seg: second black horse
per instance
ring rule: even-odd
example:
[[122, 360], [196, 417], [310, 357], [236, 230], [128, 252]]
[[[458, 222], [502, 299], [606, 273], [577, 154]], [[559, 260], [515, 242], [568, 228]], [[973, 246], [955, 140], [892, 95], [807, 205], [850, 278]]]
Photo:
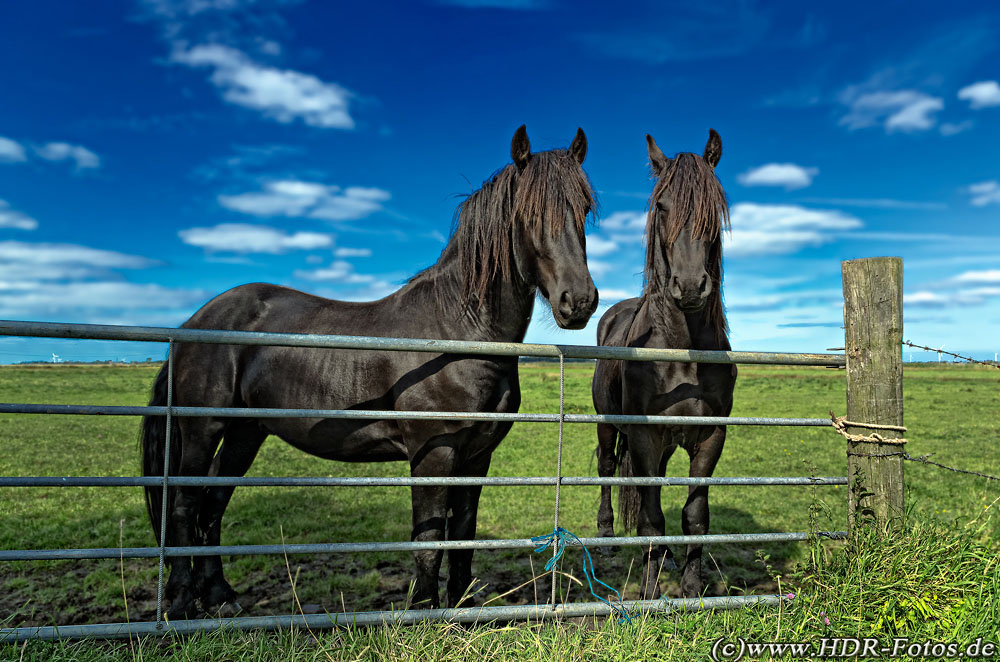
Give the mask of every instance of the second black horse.
[[[602, 317], [598, 329], [598, 344], [612, 346], [720, 350], [730, 349], [722, 298], [722, 230], [729, 227], [727, 197], [713, 170], [720, 160], [722, 148], [720, 136], [713, 129], [702, 156], [686, 152], [667, 159], [650, 135], [646, 135], [650, 163], [656, 182], [649, 201], [646, 231], [645, 285], [641, 296], [618, 302]], [[598, 360], [592, 384], [593, 401], [598, 414], [729, 416], [737, 371], [735, 365]], [[667, 462], [678, 446], [690, 456], [690, 476], [711, 476], [723, 449], [726, 426], [598, 425], [598, 467], [600, 476], [631, 475], [643, 477], [664, 476]], [[621, 487], [619, 508], [626, 531], [634, 526], [639, 536], [664, 536], [664, 520], [659, 487]], [[709, 527], [708, 486], [691, 487], [682, 512], [682, 528], [685, 535], [707, 534]], [[660, 597], [659, 574], [661, 567], [676, 567], [669, 548], [647, 549], [640, 588], [643, 599]], [[687, 597], [699, 596], [704, 586], [701, 574], [702, 545], [688, 545], [680, 588]], [[599, 536], [614, 536], [611, 487], [603, 487], [598, 518]]]

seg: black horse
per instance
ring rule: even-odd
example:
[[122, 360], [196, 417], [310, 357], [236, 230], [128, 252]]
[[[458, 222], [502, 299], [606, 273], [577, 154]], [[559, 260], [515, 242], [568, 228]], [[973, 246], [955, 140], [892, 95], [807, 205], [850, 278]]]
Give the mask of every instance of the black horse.
[[[622, 301], [611, 307], [598, 324], [598, 342], [602, 345], [663, 348], [730, 349], [721, 292], [722, 270], [721, 230], [729, 224], [727, 199], [714, 171], [723, 151], [719, 135], [712, 129], [703, 156], [685, 152], [668, 160], [650, 135], [646, 136], [652, 171], [657, 180], [648, 205], [644, 291], [640, 297]], [[600, 414], [729, 416], [737, 370], [729, 365], [598, 360], [592, 384], [593, 403]], [[648, 477], [664, 475], [669, 458], [679, 445], [690, 455], [690, 476], [711, 476], [723, 449], [726, 427], [598, 424], [598, 464], [600, 476], [629, 475]], [[664, 520], [659, 487], [620, 488], [619, 508], [626, 531], [634, 526], [641, 536], [664, 536]], [[684, 535], [705, 534], [709, 531], [708, 487], [691, 487], [681, 520]], [[641, 587], [642, 598], [659, 598], [658, 574], [662, 563], [671, 569], [677, 567], [668, 548], [646, 550]], [[685, 596], [698, 596], [702, 592], [701, 545], [688, 545], [680, 588]], [[600, 536], [614, 536], [611, 487], [602, 487], [598, 523]]]
[[[271, 284], [250, 284], [231, 289], [210, 301], [182, 326], [189, 328], [521, 342], [527, 329], [538, 290], [549, 301], [555, 322], [565, 329], [583, 328], [598, 305], [598, 295], [587, 267], [584, 228], [595, 197], [582, 167], [588, 143], [581, 129], [568, 149], [532, 153], [524, 125], [515, 132], [511, 148], [513, 162], [497, 172], [459, 206], [452, 235], [436, 264], [412, 278], [403, 288], [379, 301], [358, 303], [331, 300]], [[464, 355], [183, 343], [175, 348], [175, 406], [517, 412], [520, 402], [517, 358]], [[171, 434], [170, 475], [244, 476], [269, 433], [315, 456], [342, 461], [408, 461], [412, 476], [485, 476], [494, 450], [512, 427], [508, 422], [177, 417]], [[474, 539], [481, 487], [421, 487], [412, 487], [412, 539], [419, 541]], [[182, 487], [169, 489], [166, 543], [172, 545], [220, 545], [221, 520], [234, 489], [230, 487]], [[225, 580], [219, 556], [172, 559], [167, 594], [170, 618], [194, 615], [196, 597], [208, 611], [235, 600], [235, 592]], [[163, 417], [145, 417], [141, 444], [144, 476], [163, 475], [166, 424]], [[441, 551], [417, 551], [415, 600], [439, 607], [438, 575], [442, 559]], [[449, 551], [448, 605], [456, 605], [471, 582], [472, 550]], [[160, 538], [162, 488], [146, 488], [147, 509], [156, 537]], [[167, 395], [166, 368], [156, 377], [151, 405], [165, 405]]]

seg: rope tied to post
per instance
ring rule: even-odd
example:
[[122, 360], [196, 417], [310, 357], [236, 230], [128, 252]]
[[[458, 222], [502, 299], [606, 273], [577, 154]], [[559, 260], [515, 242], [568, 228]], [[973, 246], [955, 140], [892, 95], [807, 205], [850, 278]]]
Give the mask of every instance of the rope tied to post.
[[875, 430], [886, 430], [904, 432], [908, 429], [904, 426], [865, 423], [849, 421], [846, 416], [837, 417], [834, 412], [830, 410], [832, 426], [836, 432], [851, 442], [878, 443], [894, 445], [901, 445], [906, 444], [908, 440], [904, 438], [884, 437], [876, 432], [869, 435], [852, 434], [847, 432], [848, 427], [861, 428]]

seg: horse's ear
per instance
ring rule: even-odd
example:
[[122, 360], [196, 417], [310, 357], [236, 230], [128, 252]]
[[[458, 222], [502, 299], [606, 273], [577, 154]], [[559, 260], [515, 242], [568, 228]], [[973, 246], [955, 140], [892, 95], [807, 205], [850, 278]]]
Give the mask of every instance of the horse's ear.
[[722, 143], [720, 135], [713, 129], [709, 129], [709, 138], [707, 142], [703, 156], [704, 160], [714, 169], [720, 161], [722, 153]]
[[659, 173], [663, 172], [666, 167], [668, 162], [667, 158], [660, 149], [651, 135], [646, 134], [646, 139], [650, 163], [652, 165], [654, 172]]
[[514, 163], [519, 171], [523, 171], [527, 165], [531, 157], [530, 144], [526, 130], [526, 125], [521, 125], [514, 134], [511, 145], [511, 155]]
[[587, 138], [582, 128], [578, 128], [575, 136], [569, 148], [569, 153], [576, 159], [578, 163], [582, 165], [585, 159], [587, 151]]

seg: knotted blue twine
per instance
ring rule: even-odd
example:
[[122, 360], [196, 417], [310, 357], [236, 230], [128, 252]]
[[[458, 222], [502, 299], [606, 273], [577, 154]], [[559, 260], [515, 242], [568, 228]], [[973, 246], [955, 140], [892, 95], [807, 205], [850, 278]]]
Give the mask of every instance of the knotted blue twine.
[[619, 603], [622, 603], [622, 597], [617, 590], [597, 578], [590, 552], [575, 534], [561, 527], [556, 527], [551, 533], [531, 538], [532, 542], [540, 544], [534, 551], [540, 553], [546, 550], [550, 545], [554, 545], [554, 556], [545, 564], [545, 571], [551, 571], [562, 557], [570, 538], [578, 544], [583, 550], [583, 573], [587, 581], [591, 594], [599, 600], [607, 605], [620, 616], [621, 621], [632, 624], [631, 619], [624, 607], [616, 606], [596, 593], [594, 589], [594, 581], [606, 588], [616, 596]]

